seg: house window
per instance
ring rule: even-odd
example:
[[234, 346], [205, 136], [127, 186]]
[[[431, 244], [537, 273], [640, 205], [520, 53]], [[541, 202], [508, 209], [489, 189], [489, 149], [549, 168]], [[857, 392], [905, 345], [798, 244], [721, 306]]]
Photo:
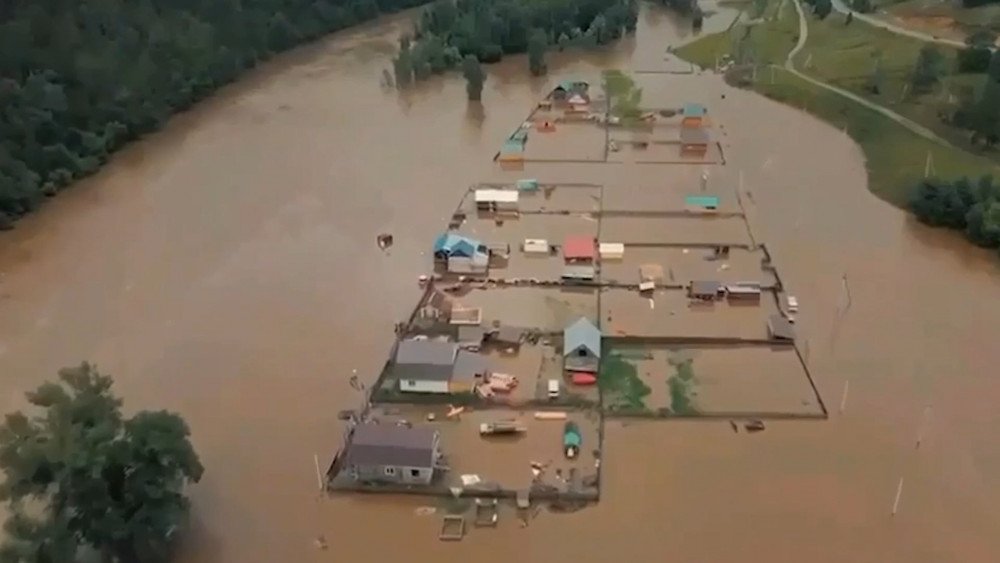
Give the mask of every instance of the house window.
[[587, 349], [585, 348], [580, 348], [577, 352], [577, 356], [580, 357], [587, 357]]
[[416, 381], [414, 380], [407, 380], [407, 385], [411, 387], [417, 386], [416, 385]]
[[384, 468], [384, 471], [385, 475], [390, 476], [394, 476], [396, 473], [396, 468], [394, 467], [388, 466]]
[[420, 475], [420, 470], [418, 469], [410, 469], [410, 476], [414, 478], [418, 478], [422, 475]]

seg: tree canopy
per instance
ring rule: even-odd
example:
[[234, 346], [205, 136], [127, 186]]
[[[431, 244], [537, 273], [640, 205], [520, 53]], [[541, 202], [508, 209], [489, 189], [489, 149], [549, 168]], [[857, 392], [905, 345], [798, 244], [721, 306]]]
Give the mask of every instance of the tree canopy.
[[976, 244], [987, 248], [1000, 249], [1000, 187], [991, 176], [985, 176], [974, 182], [965, 177], [953, 182], [948, 182], [935, 179], [927, 179], [918, 184], [910, 203], [911, 209], [921, 221], [934, 226], [940, 226], [963, 231], [968, 239]]
[[182, 493], [185, 484], [199, 481], [204, 470], [190, 442], [188, 425], [177, 415], [163, 411], [142, 411], [127, 419], [121, 413], [122, 401], [111, 393], [112, 379], [98, 372], [95, 367], [86, 363], [59, 371], [59, 383], [48, 382], [26, 395], [30, 404], [42, 410], [36, 417], [19, 412], [8, 414], [0, 428], [0, 465], [6, 477], [0, 487], [0, 496], [9, 503], [12, 516], [4, 525], [8, 537], [0, 549], [1, 562], [71, 562], [81, 548], [90, 548], [107, 558], [125, 563], [162, 561], [167, 557], [173, 536], [186, 520], [190, 504]]
[[467, 55], [463, 62], [463, 73], [467, 83], [467, 96], [470, 101], [480, 101], [484, 82], [485, 76], [480, 63], [476, 57], [472, 55]]
[[[426, 68], [424, 75], [413, 72], [418, 80], [427, 75], [453, 68], [470, 55], [484, 63], [498, 62], [504, 55], [529, 51], [534, 36], [534, 48], [531, 53], [533, 61], [538, 62], [540, 38], [547, 45], [555, 44], [562, 48], [573, 46], [593, 46], [610, 42], [635, 29], [638, 10], [637, 0], [436, 0], [423, 11], [416, 25], [409, 54], [412, 69]], [[404, 60], [408, 55], [401, 49], [395, 61]], [[535, 70], [543, 68], [536, 65]]]
[[0, 227], [9, 227], [13, 219], [37, 207], [46, 195], [53, 195], [77, 177], [92, 173], [117, 149], [130, 140], [158, 129], [171, 114], [186, 108], [270, 55], [321, 35], [371, 19], [380, 13], [417, 6], [424, 0], [0, 0]]

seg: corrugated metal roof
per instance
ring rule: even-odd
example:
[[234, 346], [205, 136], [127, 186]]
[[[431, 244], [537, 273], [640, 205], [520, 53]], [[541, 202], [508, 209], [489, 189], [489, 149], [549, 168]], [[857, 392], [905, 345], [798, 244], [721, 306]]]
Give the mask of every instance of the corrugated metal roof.
[[564, 356], [574, 353], [582, 347], [586, 349], [594, 356], [599, 358], [601, 355], [601, 333], [599, 329], [586, 318], [580, 318], [575, 322], [564, 330]]
[[505, 153], [518, 153], [524, 151], [524, 143], [525, 142], [513, 139], [509, 139], [503, 143], [501, 151]]
[[402, 365], [422, 364], [435, 365], [453, 365], [457, 351], [457, 345], [451, 342], [436, 340], [402, 340], [398, 346], [396, 354], [396, 363]]
[[485, 332], [485, 328], [477, 325], [463, 325], [458, 327], [457, 337], [459, 342], [468, 343], [479, 343], [483, 340]]
[[429, 428], [381, 424], [363, 424], [356, 427], [345, 460], [345, 465], [381, 466], [434, 467], [434, 445], [437, 438], [437, 432]]

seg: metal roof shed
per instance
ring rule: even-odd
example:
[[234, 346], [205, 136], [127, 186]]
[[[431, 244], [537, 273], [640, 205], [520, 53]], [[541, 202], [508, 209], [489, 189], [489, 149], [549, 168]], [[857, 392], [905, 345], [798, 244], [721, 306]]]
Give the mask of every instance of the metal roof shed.
[[707, 145], [710, 141], [710, 136], [707, 130], [703, 128], [682, 128], [680, 135], [680, 140], [683, 145]]
[[523, 252], [527, 254], [537, 254], [548, 255], [550, 251], [550, 247], [546, 239], [525, 239], [522, 246]]
[[771, 337], [771, 338], [781, 340], [795, 340], [795, 335], [794, 328], [787, 318], [781, 315], [770, 315], [768, 322], [768, 331]]
[[682, 111], [682, 115], [685, 117], [704, 117], [707, 113], [707, 109], [703, 105], [696, 103], [689, 102], [684, 104]]
[[603, 242], [599, 244], [599, 254], [602, 260], [622, 259], [625, 251], [625, 245], [622, 243], [607, 243]]
[[570, 236], [565, 239], [563, 250], [565, 260], [593, 260], [595, 253], [595, 241], [593, 237], [583, 235], [579, 236]]

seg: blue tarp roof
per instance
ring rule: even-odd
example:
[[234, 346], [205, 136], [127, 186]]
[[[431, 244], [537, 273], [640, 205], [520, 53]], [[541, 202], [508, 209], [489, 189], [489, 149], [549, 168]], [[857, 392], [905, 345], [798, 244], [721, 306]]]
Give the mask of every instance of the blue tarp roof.
[[479, 248], [483, 246], [480, 241], [452, 233], [444, 233], [437, 238], [434, 244], [434, 254], [442, 253], [448, 256], [457, 256], [474, 257]]
[[564, 341], [563, 345], [564, 355], [572, 354], [582, 347], [589, 351], [595, 357], [600, 358], [601, 354], [601, 333], [599, 329], [586, 318], [582, 317], [564, 330]]
[[685, 103], [683, 107], [683, 117], [700, 117], [704, 116], [707, 112], [706, 108], [702, 105], [697, 103]]

